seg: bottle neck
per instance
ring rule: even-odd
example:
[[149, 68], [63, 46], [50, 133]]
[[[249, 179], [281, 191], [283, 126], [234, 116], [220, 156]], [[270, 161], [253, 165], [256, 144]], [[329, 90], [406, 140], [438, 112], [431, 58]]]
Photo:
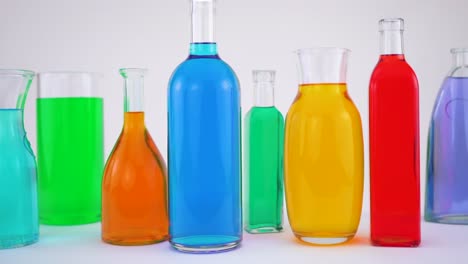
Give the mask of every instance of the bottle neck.
[[403, 45], [403, 31], [401, 30], [385, 30], [380, 32], [381, 35], [380, 40], [380, 51], [381, 55], [402, 55], [404, 54]]
[[124, 108], [124, 112], [144, 112], [144, 77], [139, 75], [134, 76], [127, 76], [125, 79], [125, 85]]
[[468, 48], [462, 48], [458, 49], [453, 49], [451, 50], [453, 58], [453, 65], [449, 73], [450, 78], [451, 77], [457, 77], [464, 78], [468, 77]]
[[272, 82], [257, 82], [256, 84], [255, 82], [254, 93], [254, 106], [257, 107], [270, 107], [274, 106], [274, 86]]
[[192, 15], [191, 13], [192, 21], [192, 32], [191, 43], [215, 43], [214, 34], [214, 20], [215, 14], [214, 0], [192, 0]]
[[126, 112], [124, 115], [124, 130], [128, 133], [134, 132], [138, 133], [147, 128], [145, 126], [144, 116], [144, 112]]

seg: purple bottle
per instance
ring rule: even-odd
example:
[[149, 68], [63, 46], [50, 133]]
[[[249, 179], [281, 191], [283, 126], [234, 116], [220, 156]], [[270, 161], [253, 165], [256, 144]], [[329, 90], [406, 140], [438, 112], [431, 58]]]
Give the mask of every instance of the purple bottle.
[[451, 49], [454, 64], [443, 83], [435, 103], [429, 130], [427, 161], [427, 180], [425, 214], [425, 221], [449, 224], [468, 224], [468, 100], [468, 48]]

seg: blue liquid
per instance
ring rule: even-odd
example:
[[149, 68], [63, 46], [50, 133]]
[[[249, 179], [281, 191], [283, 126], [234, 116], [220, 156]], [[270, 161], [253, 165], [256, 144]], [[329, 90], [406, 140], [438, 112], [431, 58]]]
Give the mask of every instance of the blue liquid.
[[462, 78], [448, 77], [444, 82], [435, 103], [429, 131], [428, 146], [427, 179], [426, 197], [425, 220], [435, 222], [454, 224], [468, 224], [468, 78]]
[[172, 245], [178, 250], [192, 252], [211, 252], [227, 250], [237, 246], [242, 238], [240, 150], [240, 120], [241, 116], [239, 86], [236, 76], [232, 69], [218, 57], [215, 43], [191, 44], [191, 55], [174, 72], [169, 84], [168, 99], [168, 134], [169, 196], [170, 233]]
[[23, 111], [19, 109], [0, 109], [0, 248], [10, 248], [23, 246], [34, 243], [38, 240], [39, 226], [38, 222], [37, 201], [37, 197], [36, 164], [34, 155], [27, 139], [23, 124]]

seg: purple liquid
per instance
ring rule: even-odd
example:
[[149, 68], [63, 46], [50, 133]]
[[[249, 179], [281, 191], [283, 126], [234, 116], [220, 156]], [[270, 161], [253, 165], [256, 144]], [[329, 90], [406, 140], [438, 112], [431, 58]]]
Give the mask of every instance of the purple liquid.
[[426, 221], [455, 224], [468, 224], [468, 77], [448, 77], [444, 82], [437, 98], [433, 112], [430, 126], [428, 142], [427, 179], [425, 218]]

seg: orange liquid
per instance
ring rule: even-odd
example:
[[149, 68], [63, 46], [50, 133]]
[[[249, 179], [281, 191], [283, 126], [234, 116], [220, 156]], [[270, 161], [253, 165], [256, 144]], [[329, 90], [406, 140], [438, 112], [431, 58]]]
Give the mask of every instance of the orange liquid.
[[161, 155], [145, 127], [143, 112], [126, 112], [124, 118], [124, 128], [107, 162], [104, 174], [102, 194], [102, 239], [107, 243], [122, 245], [138, 245], [155, 243], [168, 239], [168, 230], [169, 224], [167, 210], [166, 177], [166, 169], [164, 161]]

